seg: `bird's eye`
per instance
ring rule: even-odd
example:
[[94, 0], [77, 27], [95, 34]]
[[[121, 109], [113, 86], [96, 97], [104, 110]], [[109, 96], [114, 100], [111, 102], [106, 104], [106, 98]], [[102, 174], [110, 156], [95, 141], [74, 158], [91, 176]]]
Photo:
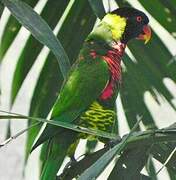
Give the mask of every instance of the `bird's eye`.
[[136, 18], [137, 22], [141, 22], [142, 21], [142, 17], [141, 16], [137, 16]]

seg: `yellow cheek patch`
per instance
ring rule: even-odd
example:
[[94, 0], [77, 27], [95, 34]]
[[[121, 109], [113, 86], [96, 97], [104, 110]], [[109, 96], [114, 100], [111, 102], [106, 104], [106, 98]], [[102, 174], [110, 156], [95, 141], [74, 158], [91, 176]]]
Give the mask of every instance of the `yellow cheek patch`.
[[112, 33], [112, 35], [115, 40], [119, 40], [122, 36], [122, 35], [124, 32], [126, 25], [126, 19], [115, 14], [112, 14], [108, 13], [107, 16], [106, 14], [102, 20], [104, 22], [109, 26]]

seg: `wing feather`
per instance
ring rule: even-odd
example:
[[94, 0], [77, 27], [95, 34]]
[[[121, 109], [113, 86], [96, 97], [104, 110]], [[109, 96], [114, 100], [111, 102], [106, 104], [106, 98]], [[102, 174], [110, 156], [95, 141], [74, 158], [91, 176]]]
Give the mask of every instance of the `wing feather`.
[[[60, 94], [53, 108], [51, 119], [54, 120], [62, 121], [71, 123], [80, 116], [82, 112], [86, 111], [90, 105], [94, 101], [98, 98], [105, 87], [109, 79], [109, 73], [108, 66], [104, 60], [99, 57], [92, 59], [89, 58], [88, 60], [83, 60], [78, 62], [73, 66], [67, 79], [63, 85], [61, 89]], [[31, 152], [38, 146], [50, 138], [54, 137], [55, 135], [64, 131], [64, 129], [51, 125], [47, 125], [46, 127], [32, 148]]]

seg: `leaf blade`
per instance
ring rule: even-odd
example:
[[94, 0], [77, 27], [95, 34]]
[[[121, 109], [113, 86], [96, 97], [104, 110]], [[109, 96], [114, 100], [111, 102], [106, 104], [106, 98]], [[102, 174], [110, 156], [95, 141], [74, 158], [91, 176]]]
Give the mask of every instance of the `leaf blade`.
[[135, 131], [139, 124], [141, 120], [141, 118], [133, 127], [128, 135], [122, 139], [122, 141], [111, 149], [103, 154], [103, 156], [96, 161], [92, 166], [87, 169], [86, 169], [84, 173], [82, 173], [78, 179], [78, 180], [82, 180], [86, 179], [89, 180], [97, 178], [100, 174], [105, 168], [112, 159], [123, 150], [127, 143], [127, 142], [134, 131]]
[[29, 6], [23, 2], [18, 0], [1, 0], [4, 4], [18, 20], [21, 24], [29, 30], [36, 39], [37, 39], [43, 44], [49, 47], [53, 53], [56, 57], [60, 66], [63, 76], [66, 77], [68, 71], [70, 67], [70, 65], [68, 57], [59, 41], [55, 36], [52, 31], [44, 20]]
[[[12, 87], [11, 94], [11, 102], [13, 105], [13, 103], [24, 80], [30, 69], [35, 61], [43, 46], [39, 41], [38, 41], [31, 35], [28, 39], [24, 48], [21, 53], [17, 63], [13, 77]], [[41, 14], [40, 16], [44, 19], [45, 19], [49, 26], [53, 29], [56, 25], [63, 13], [68, 3], [68, 0], [66, 1], [62, 1], [56, 2], [58, 1], [47, 2], [47, 3], [43, 9]], [[51, 11], [52, 8], [52, 13]]]
[[[2, 36], [2, 42], [4, 43], [0, 43], [0, 62], [1, 62], [4, 56], [11, 44], [15, 38], [21, 27], [21, 25], [11, 14], [6, 25], [5, 26]], [[32, 7], [34, 7], [36, 5], [37, 1], [35, 0], [25, 0], [23, 1], [27, 3]], [[0, 0], [0, 4], [3, 3]], [[1, 5], [2, 6], [4, 4]]]

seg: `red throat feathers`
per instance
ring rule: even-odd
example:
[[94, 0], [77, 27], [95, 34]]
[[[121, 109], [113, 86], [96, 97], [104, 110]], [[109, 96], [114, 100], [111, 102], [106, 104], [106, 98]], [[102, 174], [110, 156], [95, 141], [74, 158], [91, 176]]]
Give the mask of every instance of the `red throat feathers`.
[[121, 59], [124, 53], [124, 51], [126, 46], [127, 45], [120, 42], [119, 42], [114, 45], [112, 50], [109, 50], [105, 56], [102, 56], [103, 60], [106, 61], [109, 67], [109, 70], [111, 74], [111, 76], [106, 86], [102, 92], [100, 96], [101, 101], [102, 100], [106, 100], [112, 97], [112, 96], [114, 92], [114, 87], [115, 87], [117, 82], [121, 83]]

